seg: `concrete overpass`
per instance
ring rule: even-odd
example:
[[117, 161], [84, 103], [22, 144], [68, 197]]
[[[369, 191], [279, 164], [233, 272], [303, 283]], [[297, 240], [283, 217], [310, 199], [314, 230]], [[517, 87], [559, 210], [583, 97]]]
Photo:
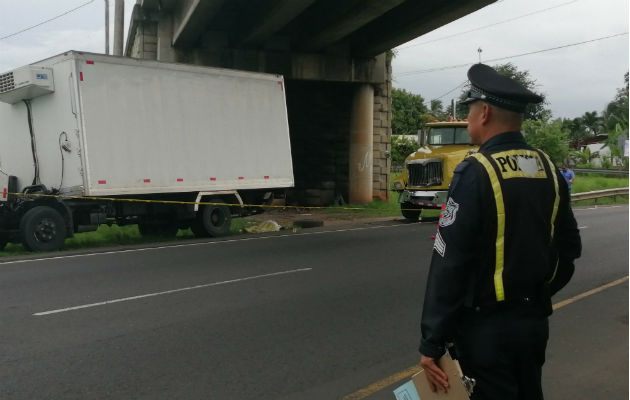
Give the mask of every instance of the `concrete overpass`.
[[354, 203], [367, 203], [374, 198], [387, 199], [389, 182], [391, 121], [391, 49], [490, 4], [496, 0], [138, 0], [133, 10], [125, 52], [126, 56], [148, 59], [282, 74], [285, 78], [296, 183], [289, 200], [304, 205], [330, 204], [341, 199]]

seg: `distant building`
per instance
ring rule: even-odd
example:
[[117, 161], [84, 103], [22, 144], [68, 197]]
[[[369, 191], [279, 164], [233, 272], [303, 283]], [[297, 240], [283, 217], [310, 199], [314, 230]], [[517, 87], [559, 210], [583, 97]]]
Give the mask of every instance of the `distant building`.
[[602, 167], [602, 157], [611, 157], [611, 152], [609, 147], [604, 143], [592, 143], [594, 144], [589, 144], [583, 147], [587, 148], [592, 156], [590, 163], [595, 167]]

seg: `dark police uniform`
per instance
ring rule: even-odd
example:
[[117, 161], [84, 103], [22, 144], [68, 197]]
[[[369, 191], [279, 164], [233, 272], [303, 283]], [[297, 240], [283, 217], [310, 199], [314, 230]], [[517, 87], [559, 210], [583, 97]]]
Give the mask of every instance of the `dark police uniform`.
[[[552, 313], [551, 296], [566, 284], [573, 274], [573, 259], [580, 257], [581, 245], [578, 228], [570, 206], [566, 183], [547, 155], [527, 145], [520, 132], [505, 132], [486, 141], [476, 153], [457, 166], [449, 191], [448, 199], [436, 236], [422, 315], [422, 336], [420, 351], [425, 357], [440, 358], [447, 342], [454, 342], [463, 371], [477, 382], [472, 398], [485, 400], [542, 399], [541, 374], [548, 335], [547, 317]], [[523, 99], [503, 93], [500, 106], [481, 79], [474, 72], [473, 67], [468, 75], [475, 91], [468, 96], [506, 108], [513, 106], [519, 112], [524, 106]], [[495, 76], [483, 68], [483, 73], [495, 82]], [[519, 86], [516, 90], [527, 90]]]

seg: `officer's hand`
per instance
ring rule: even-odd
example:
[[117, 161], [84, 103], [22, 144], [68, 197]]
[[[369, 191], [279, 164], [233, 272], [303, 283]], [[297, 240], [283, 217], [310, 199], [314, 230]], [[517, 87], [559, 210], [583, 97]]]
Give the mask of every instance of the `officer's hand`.
[[426, 376], [431, 388], [434, 393], [439, 389], [444, 391], [446, 393], [449, 387], [448, 378], [447, 374], [437, 365], [434, 358], [423, 356], [421, 356], [420, 361], [420, 365], [426, 372]]

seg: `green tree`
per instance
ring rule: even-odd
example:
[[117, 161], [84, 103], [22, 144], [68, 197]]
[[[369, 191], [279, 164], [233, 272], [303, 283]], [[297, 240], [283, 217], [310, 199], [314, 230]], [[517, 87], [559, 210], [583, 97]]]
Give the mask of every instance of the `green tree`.
[[554, 163], [559, 166], [563, 163], [569, 152], [567, 143], [568, 137], [568, 133], [564, 130], [562, 120], [557, 119], [553, 121], [543, 120], [528, 120], [523, 123], [523, 133], [528, 144], [543, 151], [548, 154]]
[[446, 120], [448, 113], [444, 110], [443, 106], [443, 102], [438, 99], [434, 99], [430, 101], [430, 113], [436, 118], [433, 118], [441, 121]]
[[563, 128], [568, 132], [569, 144], [572, 149], [579, 150], [585, 144], [588, 139], [604, 132], [605, 128], [604, 119], [595, 111], [590, 112], [586, 112], [580, 117], [562, 120]]
[[395, 135], [391, 136], [392, 151], [391, 156], [393, 165], [403, 165], [405, 158], [418, 149], [418, 143], [414, 140], [401, 136]]
[[595, 110], [591, 112], [585, 112], [581, 119], [581, 123], [583, 127], [590, 135], [594, 136], [600, 134], [604, 129], [604, 125], [602, 117], [601, 118]]
[[[605, 143], [611, 150], [611, 155], [615, 157], [623, 156], [623, 139], [627, 139], [629, 134], [629, 123], [628, 119], [629, 101], [629, 75], [627, 72], [624, 77], [625, 83], [624, 87], [618, 89], [614, 100], [608, 104], [603, 113], [602, 124], [608, 135]], [[627, 157], [625, 156], [624, 165], [628, 165]]]
[[424, 103], [424, 99], [420, 95], [414, 94], [403, 89], [392, 88], [392, 133], [395, 135], [415, 135], [424, 123], [423, 116], [427, 114], [428, 110]]
[[577, 117], [572, 119], [562, 119], [562, 125], [564, 130], [568, 133], [569, 145], [570, 148], [576, 150], [580, 150], [582, 146], [591, 135], [591, 134], [584, 124], [583, 125], [582, 117]]
[[622, 128], [628, 128], [629, 91], [629, 73], [627, 72], [624, 77], [625, 83], [624, 87], [618, 89], [617, 94], [612, 102], [609, 103], [603, 113], [603, 119], [605, 128], [609, 131], [615, 129], [618, 123]]
[[[509, 77], [515, 80], [527, 88], [539, 94], [543, 97], [543, 102], [536, 104], [528, 104], [523, 115], [525, 120], [536, 120], [551, 119], [551, 111], [545, 106], [549, 103], [545, 100], [545, 95], [540, 93], [536, 89], [536, 80], [531, 77], [529, 71], [520, 71], [512, 62], [493, 66], [496, 71], [501, 74]], [[467, 107], [457, 107], [457, 118], [466, 118], [468, 112]], [[459, 97], [459, 102], [467, 98], [467, 94], [471, 87], [465, 86]]]

